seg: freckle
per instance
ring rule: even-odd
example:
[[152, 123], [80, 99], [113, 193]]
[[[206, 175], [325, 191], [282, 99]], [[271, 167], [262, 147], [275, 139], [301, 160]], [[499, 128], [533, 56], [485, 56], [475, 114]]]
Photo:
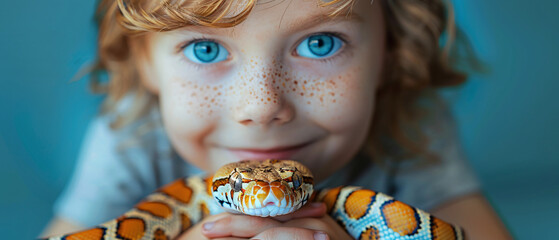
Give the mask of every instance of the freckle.
[[190, 101], [189, 100], [188, 105], [192, 105], [192, 102]]
[[219, 97], [220, 96], [223, 94], [220, 92], [217, 93]]
[[185, 87], [185, 83], [183, 83], [180, 85], [184, 88]]
[[285, 83], [282, 83], [282, 86], [285, 87]]
[[269, 84], [265, 84], [266, 88], [268, 85]]
[[335, 99], [331, 102], [336, 103], [336, 100]]
[[262, 103], [264, 100], [265, 99], [261, 99]]
[[300, 95], [303, 96], [304, 96], [304, 93], [301, 92]]
[[335, 93], [333, 92], [328, 93], [332, 96], [335, 96]]
[[211, 99], [211, 102], [214, 103], [215, 101], [215, 99]]
[[233, 86], [230, 86], [229, 89], [232, 90], [233, 88]]
[[267, 90], [267, 94], [270, 94], [269, 90], [268, 92]]
[[276, 89], [279, 89], [281, 87], [277, 86]]
[[274, 79], [272, 83], [275, 84], [276, 82]]
[[198, 85], [196, 85], [195, 84], [194, 89], [197, 89], [198, 87]]
[[266, 74], [263, 74], [262, 77], [265, 78], [266, 78]]
[[311, 104], [311, 102], [309, 101], [307, 101], [307, 104]]
[[314, 93], [311, 93], [310, 96], [313, 97], [314, 95]]
[[267, 98], [267, 101], [271, 101], [271, 99], [269, 98]]
[[277, 76], [280, 77], [283, 75], [280, 73], [278, 73]]
[[322, 103], [323, 101], [323, 97], [321, 95], [320, 100]]
[[307, 81], [305, 79], [304, 84], [307, 84]]
[[294, 85], [295, 83], [297, 86], [298, 82], [299, 81], [294, 81]]
[[196, 93], [192, 93], [191, 96], [192, 97], [194, 97], [198, 95]]
[[217, 89], [217, 87], [214, 87], [213, 90], [216, 91]]
[[296, 88], [293, 88], [292, 91], [296, 91]]
[[277, 103], [277, 101], [275, 100], [272, 102]]
[[204, 100], [208, 100], [208, 99], [207, 95], [204, 99]]
[[210, 86], [206, 86], [206, 89], [210, 89]]

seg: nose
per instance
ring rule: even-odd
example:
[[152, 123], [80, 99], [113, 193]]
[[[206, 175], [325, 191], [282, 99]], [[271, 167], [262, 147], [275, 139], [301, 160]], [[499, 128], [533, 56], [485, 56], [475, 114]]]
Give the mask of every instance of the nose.
[[273, 125], [281, 125], [292, 121], [294, 117], [294, 106], [284, 98], [281, 86], [281, 80], [275, 75], [269, 72], [259, 71], [244, 76], [251, 76], [239, 79], [237, 86], [244, 86], [235, 106], [233, 115], [235, 120], [239, 123], [246, 126], [255, 125], [262, 125], [266, 126]]

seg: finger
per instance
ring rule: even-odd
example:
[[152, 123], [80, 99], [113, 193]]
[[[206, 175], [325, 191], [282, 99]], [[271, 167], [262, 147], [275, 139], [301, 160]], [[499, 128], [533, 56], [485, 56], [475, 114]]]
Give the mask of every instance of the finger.
[[281, 222], [285, 222], [296, 218], [302, 218], [321, 217], [325, 215], [326, 213], [326, 206], [324, 203], [320, 202], [313, 202], [309, 204], [307, 204], [300, 209], [292, 213], [285, 215], [279, 216], [272, 218], [274, 219]]
[[228, 215], [230, 215], [230, 213], [219, 213], [221, 214], [212, 215], [205, 218], [199, 223], [198, 223], [194, 225], [189, 228], [178, 237], [177, 240], [202, 239], [207, 239], [202, 233], [202, 225], [206, 222], [211, 222], [219, 219], [224, 217]]
[[315, 240], [329, 240], [328, 236], [325, 232], [312, 230], [311, 229], [291, 227], [276, 227], [272, 228], [269, 228], [250, 239], [254, 240], [259, 239], [259, 240], [272, 239], [292, 239]]
[[218, 219], [214, 221], [209, 221], [204, 223], [202, 227], [202, 234], [209, 238], [230, 237], [242, 237], [249, 238], [269, 228], [274, 227], [281, 225], [281, 223], [275, 220], [270, 218], [266, 218], [244, 215], [238, 215], [230, 214], [226, 216]]

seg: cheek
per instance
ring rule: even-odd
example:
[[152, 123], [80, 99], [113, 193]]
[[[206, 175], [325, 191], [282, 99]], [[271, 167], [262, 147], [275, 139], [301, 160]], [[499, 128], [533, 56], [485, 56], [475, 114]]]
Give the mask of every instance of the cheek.
[[199, 83], [202, 81], [193, 81], [176, 77], [167, 83], [161, 95], [162, 107], [168, 110], [168, 115], [174, 118], [191, 121], [203, 120], [204, 121], [215, 117], [215, 115], [219, 114], [224, 105], [224, 96], [227, 95], [226, 88], [218, 84], [209, 84]]
[[348, 127], [360, 129], [368, 124], [373, 111], [375, 91], [375, 79], [362, 72], [360, 67], [356, 67], [346, 71], [342, 74], [321, 80], [303, 80], [299, 90], [298, 97], [299, 105], [307, 105], [307, 114], [316, 122], [333, 132], [342, 132], [347, 131]]
[[222, 113], [224, 97], [227, 93], [223, 90], [227, 89], [220, 85], [205, 84], [192, 80], [187, 80], [176, 77], [164, 82], [164, 84], [161, 89], [160, 100], [161, 113], [167, 133], [175, 148], [183, 158], [187, 159], [192, 163], [204, 169], [207, 167], [203, 160], [207, 158], [207, 147], [206, 140], [208, 135], [218, 122], [219, 117]]

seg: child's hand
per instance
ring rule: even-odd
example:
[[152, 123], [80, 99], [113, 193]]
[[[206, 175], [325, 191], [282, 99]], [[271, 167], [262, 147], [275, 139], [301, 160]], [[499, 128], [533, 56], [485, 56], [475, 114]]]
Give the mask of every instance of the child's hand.
[[225, 214], [221, 214], [203, 221], [201, 233], [208, 238], [212, 239], [229, 237], [247, 239], [245, 238], [262, 239], [345, 239], [352, 239], [339, 224], [326, 214], [326, 206], [322, 203], [316, 203], [310, 204], [291, 214], [273, 218], [266, 218], [243, 215]]
[[205, 218], [203, 221], [196, 224], [192, 226], [187, 230], [175, 239], [179, 240], [200, 239], [208, 239], [203, 235], [203, 231], [202, 229], [203, 225], [207, 222], [211, 222], [225, 217], [232, 214], [229, 213], [222, 213], [220, 214], [212, 215]]

